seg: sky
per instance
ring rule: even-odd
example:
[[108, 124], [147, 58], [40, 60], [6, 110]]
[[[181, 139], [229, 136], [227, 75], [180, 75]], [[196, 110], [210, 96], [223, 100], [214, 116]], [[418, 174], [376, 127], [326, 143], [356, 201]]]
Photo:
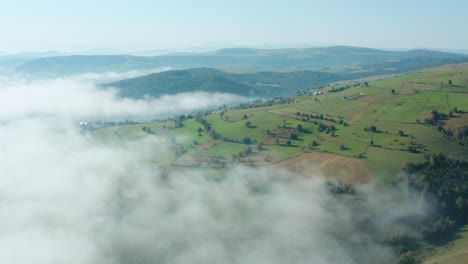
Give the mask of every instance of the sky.
[[307, 0], [290, 0], [286, 1], [270, 0], [239, 0], [235, 1], [211, 0], [184, 1], [178, 0], [142, 0], [136, 1], [114, 0], [91, 0], [71, 1], [49, 0], [38, 1], [32, 0], [22, 0], [10, 1], [0, 0], [0, 53], [55, 50], [60, 51], [81, 51], [95, 49], [122, 50], [133, 51], [167, 49], [185, 49], [206, 47], [271, 46], [283, 47], [344, 45], [380, 48], [417, 48], [468, 49], [468, 37], [466, 33], [468, 1], [458, 0], [405, 0], [383, 1], [369, 0], [347, 1], [329, 0], [325, 1]]

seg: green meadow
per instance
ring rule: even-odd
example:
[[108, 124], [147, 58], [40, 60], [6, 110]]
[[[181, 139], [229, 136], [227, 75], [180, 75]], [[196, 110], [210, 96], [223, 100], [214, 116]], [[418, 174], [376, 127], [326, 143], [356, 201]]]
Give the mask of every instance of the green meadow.
[[[447, 115], [455, 108], [461, 110], [447, 120], [465, 122], [468, 117], [468, 63], [441, 67], [367, 83], [354, 81], [336, 83], [317, 89], [323, 93], [317, 96], [305, 94], [290, 97], [282, 103], [259, 107], [252, 104], [243, 109], [233, 108], [225, 108], [203, 117], [220, 137], [218, 143], [213, 144], [209, 134], [195, 118], [185, 119], [178, 126], [176, 121], [159, 122], [97, 129], [94, 134], [106, 139], [136, 139], [152, 135], [142, 130], [143, 126], [148, 127], [156, 135], [164, 135], [173, 138], [173, 143], [178, 147], [186, 150], [177, 158], [187, 158], [187, 156], [220, 157], [231, 159], [232, 155], [237, 155], [248, 147], [243, 140], [248, 137], [252, 154], [259, 156], [270, 156], [290, 158], [306, 152], [329, 153], [364, 161], [376, 181], [387, 183], [392, 181], [407, 161], [418, 161], [423, 159], [424, 155], [431, 153], [443, 153], [459, 159], [468, 159], [468, 148], [439, 131], [439, 127], [425, 122], [434, 110]], [[330, 127], [334, 126], [333, 131], [319, 129], [320, 124]], [[330, 91], [343, 86], [347, 87], [338, 93]], [[263, 145], [262, 150], [258, 150], [258, 145]]]

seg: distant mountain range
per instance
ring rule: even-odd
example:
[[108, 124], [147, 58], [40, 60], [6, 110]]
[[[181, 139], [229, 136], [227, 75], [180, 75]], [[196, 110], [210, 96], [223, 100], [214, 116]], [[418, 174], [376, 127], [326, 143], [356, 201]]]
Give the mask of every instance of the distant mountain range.
[[223, 49], [212, 53], [194, 54], [175, 54], [168, 56], [152, 57], [166, 60], [166, 63], [176, 68], [181, 68], [202, 65], [215, 66], [226, 70], [210, 68], [196, 68], [163, 72], [116, 82], [106, 85], [118, 88], [121, 96], [139, 98], [150, 95], [156, 97], [165, 94], [194, 91], [221, 92], [233, 93], [245, 96], [269, 97], [290, 95], [298, 90], [318, 87], [337, 81], [354, 79], [377, 75], [403, 73], [444, 64], [468, 62], [468, 56], [463, 55], [424, 50], [402, 51], [383, 51], [364, 48], [342, 47], [332, 47], [328, 48], [266, 50], [248, 49]]
[[287, 49], [261, 49], [239, 48], [223, 49], [212, 52], [194, 53], [179, 53], [148, 57], [147, 56], [111, 55], [82, 55], [43, 57], [23, 61], [20, 65], [15, 65], [14, 71], [32, 75], [66, 75], [90, 72], [118, 71], [155, 69], [163, 67], [170, 67], [174, 69], [183, 69], [204, 67], [230, 69], [269, 70], [311, 70], [336, 73], [345, 73], [375, 70], [375, 67], [380, 67], [379, 71], [388, 66], [391, 67], [400, 62], [406, 61], [413, 65], [430, 66], [468, 61], [467, 55], [425, 50], [395, 51], [388, 51], [366, 48], [339, 46], [321, 48]]
[[321, 86], [336, 81], [360, 78], [376, 75], [402, 73], [447, 64], [468, 62], [468, 55], [428, 50], [390, 51], [356, 47], [335, 46], [329, 47], [274, 49], [232, 48], [200, 53], [175, 53], [156, 56], [106, 55], [64, 55], [53, 51], [38, 53], [25, 53], [14, 55], [0, 56], [0, 72], [11, 74], [24, 74], [34, 77], [60, 77], [91, 72], [124, 72], [138, 70], [150, 72], [168, 68], [176, 70], [121, 81], [106, 85], [116, 87], [123, 96], [140, 98], [146, 95], [155, 96], [193, 91], [226, 92], [247, 96], [266, 97], [289, 95], [297, 90]]

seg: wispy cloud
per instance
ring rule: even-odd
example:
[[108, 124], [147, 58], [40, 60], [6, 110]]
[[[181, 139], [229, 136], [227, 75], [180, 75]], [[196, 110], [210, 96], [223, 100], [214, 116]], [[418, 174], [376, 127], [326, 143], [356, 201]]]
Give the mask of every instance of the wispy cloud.
[[[174, 95], [166, 95], [159, 98], [148, 98], [140, 100], [136, 100], [119, 97], [117, 91], [112, 89], [99, 89], [94, 82], [90, 82], [88, 77], [79, 76], [68, 79], [36, 80], [31, 81], [19, 80], [12, 80], [4, 82], [0, 88], [0, 119], [9, 119], [32, 115], [49, 115], [66, 116], [70, 118], [118, 118], [155, 117], [163, 115], [172, 115], [200, 109], [212, 108], [225, 104], [232, 104], [241, 102], [248, 99], [236, 95], [220, 93], [213, 94], [204, 92], [182, 93]], [[101, 79], [100, 76], [94, 79]]]
[[162, 68], [149, 69], [133, 70], [120, 72], [118, 71], [111, 71], [98, 73], [92, 72], [81, 74], [73, 75], [68, 78], [75, 80], [83, 82], [84, 81], [98, 83], [111, 82], [126, 79], [138, 77], [146, 75], [153, 73], [157, 73], [172, 70], [172, 67], [160, 67]]

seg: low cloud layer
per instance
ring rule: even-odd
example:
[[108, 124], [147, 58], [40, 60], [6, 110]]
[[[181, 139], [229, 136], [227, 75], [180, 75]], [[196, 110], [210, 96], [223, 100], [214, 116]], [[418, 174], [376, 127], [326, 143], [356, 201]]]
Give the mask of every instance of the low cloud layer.
[[233, 104], [248, 100], [246, 98], [230, 94], [218, 93], [213, 94], [204, 92], [182, 93], [174, 95], [166, 95], [159, 98], [149, 98], [142, 100], [135, 100], [119, 97], [117, 91], [112, 89], [99, 89], [94, 82], [74, 77], [70, 79], [60, 79], [27, 81], [22, 79], [0, 82], [0, 120], [5, 120], [35, 115], [47, 115], [67, 117], [72, 119], [87, 118], [133, 118], [167, 116], [215, 107], [225, 104]]
[[207, 175], [207, 170], [175, 170], [165, 171], [157, 164], [170, 150], [171, 141], [163, 137], [151, 136], [142, 139], [115, 144], [101, 142], [90, 133], [82, 134], [76, 126], [76, 118], [133, 116], [150, 113], [154, 114], [171, 113], [236, 101], [240, 98], [222, 94], [212, 95], [200, 93], [178, 95], [149, 100], [118, 100], [114, 91], [99, 91], [92, 83], [73, 80], [48, 80], [3, 85], [0, 89], [1, 106], [0, 119], [0, 263], [40, 263], [89, 263], [122, 264], [145, 263], [383, 263], [393, 257], [392, 249], [380, 242], [383, 238], [406, 229], [399, 219], [420, 213], [409, 193], [377, 192], [372, 186], [363, 186], [358, 197], [333, 196], [327, 191], [322, 180], [316, 175], [299, 175], [277, 168], [249, 168], [237, 166], [223, 172], [223, 180], [215, 180]]
[[78, 81], [84, 81], [97, 83], [101, 83], [112, 82], [121, 80], [126, 79], [138, 77], [150, 74], [155, 73], [172, 70], [174, 68], [168, 67], [162, 67], [160, 68], [149, 69], [133, 70], [125, 71], [121, 72], [115, 71], [110, 71], [98, 73], [91, 72], [80, 74], [74, 75], [68, 78]]

